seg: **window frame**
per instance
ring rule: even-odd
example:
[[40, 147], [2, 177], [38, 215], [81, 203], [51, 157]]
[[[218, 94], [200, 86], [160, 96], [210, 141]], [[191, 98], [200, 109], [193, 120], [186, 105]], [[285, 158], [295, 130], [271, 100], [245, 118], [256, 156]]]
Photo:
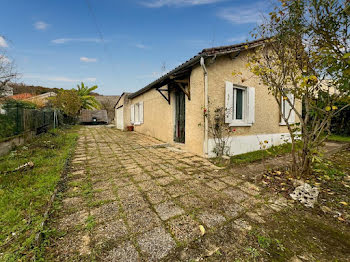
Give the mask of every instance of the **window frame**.
[[140, 118], [139, 103], [135, 103], [134, 106], [134, 125], [140, 125]]
[[[288, 124], [295, 124], [295, 113], [291, 106], [289, 104], [287, 100], [285, 99], [284, 98], [283, 93], [281, 96], [281, 111], [282, 115], [286, 118], [288, 117]], [[294, 96], [289, 90], [285, 91], [285, 96], [286, 96], [290, 99], [292, 99], [291, 103], [292, 103], [295, 108], [295, 101], [296, 101]], [[282, 116], [280, 116], [280, 126], [286, 126], [287, 124], [284, 120]], [[286, 113], [287, 108], [291, 111], [286, 114], [287, 112]], [[289, 118], [288, 116], [289, 114]]]
[[140, 125], [144, 123], [144, 118], [143, 114], [144, 114], [143, 108], [142, 109], [142, 118], [141, 115], [141, 107], [143, 107], [143, 103], [143, 101], [142, 101], [132, 104], [133, 110], [133, 116], [134, 120], [132, 124], [135, 126], [136, 126]]
[[[235, 85], [233, 85], [233, 99], [232, 112], [232, 116], [230, 126], [251, 126], [253, 125], [247, 122], [248, 119], [247, 114], [248, 108], [248, 103], [247, 99], [248, 95], [247, 92], [248, 92], [246, 87], [242, 87]], [[239, 89], [243, 91], [242, 94], [242, 119], [236, 119], [237, 103], [237, 89]]]

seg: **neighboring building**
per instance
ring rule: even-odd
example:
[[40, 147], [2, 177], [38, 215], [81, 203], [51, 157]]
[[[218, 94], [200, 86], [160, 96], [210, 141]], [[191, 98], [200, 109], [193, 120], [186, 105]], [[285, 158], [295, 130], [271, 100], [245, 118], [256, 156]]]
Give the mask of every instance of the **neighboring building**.
[[0, 93], [0, 97], [4, 97], [13, 96], [13, 88], [7, 84], [4, 84], [6, 85], [2, 87], [4, 88], [0, 88], [1, 89]]
[[32, 96], [28, 98], [24, 99], [21, 100], [29, 102], [36, 104], [39, 107], [46, 107], [44, 106], [48, 105], [50, 97], [53, 97], [58, 95], [54, 92], [46, 92], [48, 93], [39, 94], [41, 95]]
[[108, 120], [107, 111], [105, 110], [93, 110], [83, 109], [82, 111], [81, 109], [80, 119], [80, 123], [85, 124], [108, 124]]
[[131, 125], [130, 116], [130, 109], [131, 109], [128, 97], [131, 94], [129, 93], [123, 93], [117, 101], [115, 107], [115, 117], [114, 122], [118, 129], [122, 130], [126, 130], [127, 126], [130, 125]]
[[25, 100], [30, 98], [34, 96], [33, 95], [29, 93], [23, 93], [14, 95], [8, 97], [9, 99], [20, 100]]
[[101, 104], [101, 110], [106, 110], [107, 112], [108, 118], [108, 122], [111, 123], [114, 121], [115, 114], [114, 109], [116, 102], [119, 100], [120, 96], [109, 96], [97, 95], [99, 96], [95, 96], [96, 100]]
[[[268, 140], [268, 145], [278, 145], [284, 142], [289, 135], [287, 127], [281, 121], [278, 104], [265, 86], [247, 68], [247, 54], [260, 45], [264, 44], [264, 40], [257, 40], [248, 43], [205, 49], [197, 55], [147, 86], [134, 93], [127, 96], [123, 95], [116, 105], [116, 120], [118, 128], [123, 129], [128, 125], [134, 125], [135, 131], [152, 136], [168, 143], [176, 144], [186, 150], [207, 157], [214, 157], [215, 142], [208, 132], [205, 110], [212, 112], [217, 108], [226, 108], [229, 113], [225, 120], [227, 126], [236, 130], [228, 137], [229, 143], [229, 155], [235, 155], [257, 150], [261, 148], [260, 142]], [[289, 115], [290, 109], [283, 99], [283, 113]], [[295, 121], [295, 117], [291, 112], [289, 119], [290, 123]], [[298, 108], [302, 107], [300, 101], [296, 101]], [[238, 78], [233, 72], [241, 72]], [[123, 108], [123, 112], [118, 111], [118, 108]]]

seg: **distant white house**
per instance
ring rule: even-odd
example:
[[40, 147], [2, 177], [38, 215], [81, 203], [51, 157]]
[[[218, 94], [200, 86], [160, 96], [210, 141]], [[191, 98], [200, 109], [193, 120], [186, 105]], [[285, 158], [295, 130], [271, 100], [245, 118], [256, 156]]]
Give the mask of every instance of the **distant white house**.
[[14, 96], [13, 95], [13, 88], [8, 85], [4, 84], [6, 85], [4, 87], [0, 89], [0, 97]]

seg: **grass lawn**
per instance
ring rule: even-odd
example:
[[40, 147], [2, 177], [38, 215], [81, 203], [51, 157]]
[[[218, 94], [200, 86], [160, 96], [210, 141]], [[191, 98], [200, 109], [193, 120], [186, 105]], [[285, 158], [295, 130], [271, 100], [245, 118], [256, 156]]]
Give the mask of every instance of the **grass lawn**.
[[[20, 147], [4, 156], [0, 157], [0, 261], [26, 261], [33, 257], [35, 252], [34, 243], [35, 235], [40, 229], [40, 225], [43, 221], [44, 214], [51, 196], [55, 189], [60, 178], [65, 165], [66, 160], [70, 155], [75, 147], [77, 137], [77, 133], [75, 128], [67, 130], [57, 130], [39, 136], [33, 140], [30, 144]], [[30, 161], [34, 162], [34, 168], [26, 170], [13, 172], [13, 170]]]
[[260, 150], [234, 156], [230, 157], [230, 162], [233, 164], [241, 164], [253, 162], [267, 158], [271, 157], [275, 157], [277, 156], [286, 154], [291, 152], [291, 144], [287, 143], [279, 146], [273, 146], [270, 148], [266, 150]]
[[345, 136], [335, 135], [331, 135], [327, 138], [329, 141], [344, 142], [350, 142], [350, 136]]

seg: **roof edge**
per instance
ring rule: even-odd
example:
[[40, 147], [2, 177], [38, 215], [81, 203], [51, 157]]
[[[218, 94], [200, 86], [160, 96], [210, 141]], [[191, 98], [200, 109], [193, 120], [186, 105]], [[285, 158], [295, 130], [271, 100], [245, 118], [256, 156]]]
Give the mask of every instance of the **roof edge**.
[[243, 50], [251, 49], [261, 45], [269, 39], [267, 38], [261, 38], [253, 41], [240, 43], [240, 44], [231, 45], [208, 48], [204, 49], [196, 55], [190, 59], [169, 72], [149, 84], [143, 88], [129, 95], [128, 98], [132, 99], [152, 89], [156, 85], [164, 81], [170, 76], [175, 73], [183, 69], [189, 68], [193, 66], [198, 62], [199, 62], [201, 57], [207, 57], [219, 55], [223, 55]]

